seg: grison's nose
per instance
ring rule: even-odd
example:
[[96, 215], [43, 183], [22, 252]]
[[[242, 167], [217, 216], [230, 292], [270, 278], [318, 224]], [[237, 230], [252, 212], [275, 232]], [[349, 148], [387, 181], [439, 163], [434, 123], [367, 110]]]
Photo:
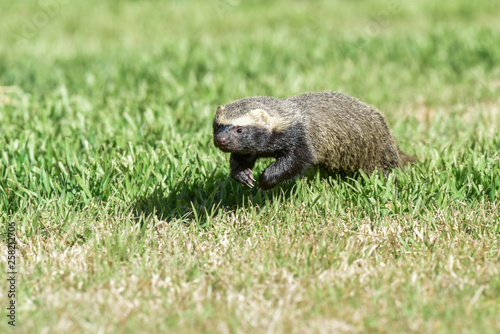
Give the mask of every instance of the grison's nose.
[[229, 141], [229, 137], [228, 135], [223, 133], [218, 133], [220, 134], [215, 135], [215, 140], [219, 143], [223, 145], [227, 144]]

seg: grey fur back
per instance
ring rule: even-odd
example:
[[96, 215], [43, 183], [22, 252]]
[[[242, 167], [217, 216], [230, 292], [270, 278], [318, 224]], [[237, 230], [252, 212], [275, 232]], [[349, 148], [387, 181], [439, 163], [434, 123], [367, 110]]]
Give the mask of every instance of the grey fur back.
[[316, 163], [334, 170], [353, 172], [361, 169], [370, 175], [376, 167], [383, 170], [400, 166], [399, 149], [387, 125], [384, 117], [377, 109], [354, 98], [343, 94], [326, 92], [327, 93], [311, 93], [290, 97], [282, 100], [282, 106], [289, 112], [302, 114], [293, 118], [302, 120], [312, 146], [316, 154]]

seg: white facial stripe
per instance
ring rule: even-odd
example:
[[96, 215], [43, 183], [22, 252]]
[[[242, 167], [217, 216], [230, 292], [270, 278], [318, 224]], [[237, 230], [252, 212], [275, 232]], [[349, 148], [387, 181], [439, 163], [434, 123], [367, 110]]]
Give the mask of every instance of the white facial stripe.
[[245, 127], [246, 126], [255, 126], [264, 128], [269, 131], [280, 130], [283, 126], [283, 125], [278, 118], [270, 116], [268, 112], [262, 109], [254, 109], [240, 117], [231, 119], [226, 117], [227, 115], [224, 114], [223, 110], [217, 112], [216, 117], [217, 122], [220, 124], [239, 126]]
[[273, 123], [276, 121], [271, 117], [267, 111], [260, 109], [255, 109], [239, 118], [233, 120], [233, 124], [237, 126], [255, 126], [262, 127], [271, 131], [273, 127]]
[[241, 127], [248, 126], [255, 126], [262, 125], [264, 124], [259, 124], [258, 120], [257, 120], [249, 115], [244, 115], [246, 116], [243, 116], [233, 120], [231, 123], [236, 126], [243, 126]]

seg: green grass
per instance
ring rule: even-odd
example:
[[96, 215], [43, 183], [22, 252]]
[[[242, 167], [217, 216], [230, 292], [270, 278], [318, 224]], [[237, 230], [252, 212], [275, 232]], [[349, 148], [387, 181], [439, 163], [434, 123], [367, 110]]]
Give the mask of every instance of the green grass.
[[[0, 283], [2, 317], [0, 332], [213, 333], [366, 333], [495, 333], [500, 331], [500, 97], [500, 5], [494, 1], [420, 1], [416, 2], [324, 1], [89, 1], [76, 3], [60, 0], [44, 2], [0, 0], [0, 103], [0, 219], [3, 225], [0, 258], [7, 265], [6, 222], [16, 222], [18, 242], [17, 320], [15, 330], [6, 321], [7, 284]], [[401, 148], [420, 157], [419, 162], [384, 179], [360, 174], [346, 179], [317, 170], [267, 193], [242, 187], [229, 178], [228, 156], [212, 145], [211, 124], [216, 106], [248, 95], [288, 96], [304, 92], [338, 90], [373, 104], [385, 113]], [[269, 161], [259, 161], [254, 172], [258, 176]]]

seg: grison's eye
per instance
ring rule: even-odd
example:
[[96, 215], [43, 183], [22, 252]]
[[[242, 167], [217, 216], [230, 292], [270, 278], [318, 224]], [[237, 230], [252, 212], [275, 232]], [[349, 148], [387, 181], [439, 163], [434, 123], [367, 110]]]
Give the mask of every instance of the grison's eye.
[[235, 130], [236, 133], [240, 134], [244, 133], [244, 128], [240, 127], [237, 127]]

